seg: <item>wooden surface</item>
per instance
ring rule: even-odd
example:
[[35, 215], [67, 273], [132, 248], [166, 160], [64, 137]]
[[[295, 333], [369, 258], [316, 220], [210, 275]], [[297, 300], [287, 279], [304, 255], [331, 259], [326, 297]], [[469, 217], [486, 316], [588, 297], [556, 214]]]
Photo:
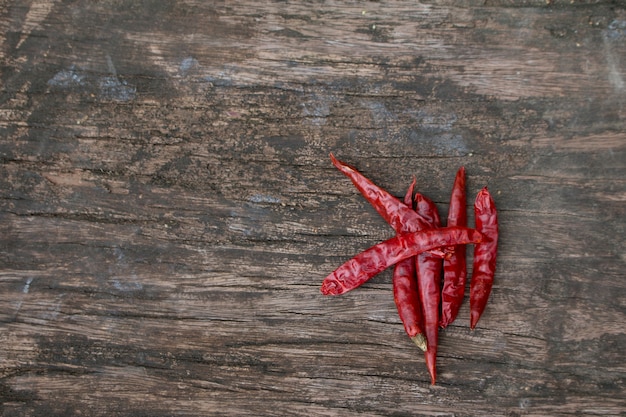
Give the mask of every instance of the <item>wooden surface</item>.
[[[364, 416], [624, 416], [626, 408], [626, 251], [626, 9], [623, 1], [569, 1], [293, 1], [107, 0], [103, 1], [1, 0], [0, 13], [0, 411], [3, 416], [239, 416], [243, 415]], [[415, 175], [418, 190], [436, 201], [444, 217], [456, 168], [466, 165], [470, 196], [487, 184], [494, 195], [502, 219], [497, 278], [487, 309], [476, 330], [469, 331], [467, 302], [458, 320], [440, 336], [438, 385], [431, 387], [422, 356], [404, 333], [392, 298], [390, 270], [342, 297], [323, 297], [318, 290], [324, 277], [351, 256], [394, 233], [329, 162], [330, 151], [399, 197]]]

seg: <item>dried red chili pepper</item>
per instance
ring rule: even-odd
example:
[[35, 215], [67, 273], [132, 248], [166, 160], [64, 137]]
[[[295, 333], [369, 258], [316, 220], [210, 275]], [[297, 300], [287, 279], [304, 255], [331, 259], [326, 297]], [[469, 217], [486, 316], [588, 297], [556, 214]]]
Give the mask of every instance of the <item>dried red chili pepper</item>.
[[397, 233], [413, 232], [428, 228], [428, 224], [419, 217], [414, 210], [383, 189], [377, 186], [363, 175], [355, 168], [336, 159], [331, 152], [330, 157], [333, 165], [348, 177], [365, 198], [369, 201], [376, 210], [390, 225]]
[[404, 259], [411, 257], [432, 249], [463, 244], [478, 243], [482, 242], [482, 235], [473, 229], [462, 227], [446, 227], [396, 235], [396, 236], [367, 249], [346, 262], [325, 278], [322, 284], [321, 292], [326, 295], [339, 295], [358, 287], [380, 272]]
[[[408, 233], [430, 228], [427, 222], [423, 219], [411, 208], [412, 204], [405, 204], [385, 190], [379, 187], [353, 167], [336, 159], [331, 152], [330, 157], [333, 165], [337, 168], [349, 178], [355, 186], [392, 228], [398, 233]], [[440, 257], [449, 256], [449, 251], [437, 248], [428, 252]]]
[[[419, 274], [417, 289], [418, 297], [428, 301], [422, 308], [424, 320], [423, 328], [427, 337], [426, 360], [432, 383], [436, 382], [436, 355], [438, 340], [438, 323], [444, 327], [450, 324], [456, 316], [463, 297], [466, 277], [465, 244], [476, 243], [474, 266], [475, 275], [470, 286], [470, 327], [474, 328], [484, 309], [493, 283], [498, 234], [497, 216], [494, 203], [486, 188], [479, 193], [475, 203], [476, 229], [466, 228], [465, 170], [462, 166], [457, 173], [451, 201], [447, 228], [433, 229], [440, 225], [436, 206], [423, 196], [417, 195], [418, 212], [411, 211], [409, 198], [414, 186], [414, 180], [405, 199], [405, 204], [375, 185], [352, 167], [337, 160], [330, 154], [333, 164], [352, 180], [354, 184], [379, 213], [398, 233], [396, 237], [369, 248], [348, 261], [324, 279], [321, 290], [325, 295], [339, 295], [357, 287], [392, 264], [396, 264], [394, 271], [394, 297], [407, 334], [419, 334], [419, 313], [412, 312], [406, 307], [418, 305], [402, 298], [416, 289], [409, 288], [415, 273]], [[439, 317], [438, 305], [441, 295], [439, 291], [442, 257], [446, 257], [446, 281], [443, 292], [445, 299], [442, 306], [445, 316]], [[417, 231], [430, 228], [426, 231]]]
[[421, 350], [426, 351], [428, 345], [423, 330], [421, 305], [418, 290], [416, 275], [415, 261], [414, 256], [399, 262], [395, 265], [393, 276], [393, 289], [394, 299], [398, 312], [400, 318], [407, 334], [411, 339]]
[[[394, 268], [392, 281], [394, 298], [398, 313], [407, 334], [416, 345], [424, 351], [427, 349], [427, 343], [423, 332], [422, 321], [422, 313], [417, 284], [415, 264], [415, 260], [413, 256], [397, 263]], [[413, 191], [416, 181], [414, 178], [405, 196], [404, 203], [408, 207], [412, 207]]]
[[[455, 246], [450, 256], [445, 259], [443, 263], [444, 275], [444, 280], [442, 292], [440, 325], [443, 329], [453, 322], [457, 316], [464, 297], [467, 276], [466, 259], [466, 247], [463, 245]], [[457, 172], [452, 191], [447, 222], [447, 226], [467, 226], [467, 216], [465, 182], [465, 170], [462, 166]]]
[[[442, 262], [441, 258], [432, 255], [428, 253], [422, 253], [416, 257], [416, 266], [419, 295], [422, 306], [424, 321], [424, 327], [428, 348], [425, 352], [425, 359], [427, 367], [431, 377], [431, 384], [435, 385], [436, 379], [436, 359], [438, 344], [439, 318], [440, 290], [440, 282], [441, 278]], [[439, 228], [441, 225], [440, 219], [436, 205], [428, 198], [418, 193], [415, 197], [417, 214], [433, 228]]]
[[413, 194], [416, 182], [416, 178], [413, 178], [413, 179], [407, 190], [404, 197], [403, 202], [409, 209], [411, 209], [413, 204]]
[[470, 286], [470, 328], [474, 329], [485, 308], [489, 296], [492, 288], [495, 273], [498, 237], [498, 222], [495, 204], [486, 186], [477, 195], [474, 206], [476, 229], [485, 235], [485, 240], [475, 246], [474, 253], [473, 268]]

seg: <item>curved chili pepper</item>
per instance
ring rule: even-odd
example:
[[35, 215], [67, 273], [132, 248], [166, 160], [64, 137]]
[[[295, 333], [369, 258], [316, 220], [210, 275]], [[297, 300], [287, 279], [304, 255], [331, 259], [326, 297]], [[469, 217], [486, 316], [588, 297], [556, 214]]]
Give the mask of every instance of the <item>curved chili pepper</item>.
[[[430, 228], [429, 223], [415, 213], [411, 207], [413, 203], [405, 204], [385, 190], [379, 187], [353, 167], [336, 159], [331, 152], [330, 157], [333, 165], [348, 177], [365, 198], [397, 233], [408, 233]], [[430, 251], [435, 256], [444, 257], [449, 256], [449, 252], [446, 247], [443, 249], [437, 248]]]
[[337, 160], [331, 152], [330, 157], [333, 165], [348, 177], [365, 198], [369, 201], [376, 210], [391, 226], [398, 233], [413, 232], [428, 228], [428, 224], [421, 219], [411, 208], [383, 189], [377, 186], [353, 167], [338, 160]]
[[482, 235], [474, 229], [463, 227], [445, 227], [447, 228], [425, 230], [412, 233], [400, 234], [365, 250], [346, 262], [325, 278], [322, 284], [321, 292], [326, 295], [339, 295], [358, 287], [380, 272], [404, 259], [411, 257], [432, 249], [463, 244], [478, 243], [482, 241]]
[[[424, 329], [426, 336], [428, 348], [425, 352], [425, 359], [427, 367], [431, 377], [431, 384], [435, 385], [436, 379], [436, 359], [438, 343], [439, 319], [440, 286], [442, 263], [441, 258], [428, 253], [423, 253], [417, 256], [416, 267], [417, 273], [418, 289], [423, 311], [424, 323]], [[436, 205], [428, 198], [420, 194], [416, 194], [416, 211], [418, 215], [428, 222], [431, 227], [438, 228], [441, 226], [438, 211]]]
[[470, 286], [470, 328], [474, 329], [478, 321], [484, 310], [492, 288], [495, 273], [498, 237], [498, 222], [495, 204], [486, 186], [477, 195], [474, 206], [476, 229], [485, 235], [485, 240], [475, 246], [474, 250], [473, 269]]
[[[463, 244], [455, 247], [453, 251], [448, 258], [444, 259], [443, 265], [444, 273], [444, 280], [442, 292], [442, 298], [441, 315], [439, 324], [443, 329], [453, 322], [457, 316], [464, 297], [467, 276], [466, 261], [466, 248]], [[467, 226], [466, 194], [465, 187], [465, 170], [462, 166], [457, 172], [452, 191], [447, 222], [447, 226]]]
[[[427, 343], [423, 333], [421, 305], [419, 298], [416, 276], [415, 261], [413, 257], [402, 260], [395, 265], [392, 278], [394, 299], [398, 312], [400, 318], [407, 334], [416, 345], [424, 352], [427, 348]], [[404, 204], [411, 208], [413, 197], [413, 191], [416, 181], [414, 178], [408, 189], [404, 199]]]

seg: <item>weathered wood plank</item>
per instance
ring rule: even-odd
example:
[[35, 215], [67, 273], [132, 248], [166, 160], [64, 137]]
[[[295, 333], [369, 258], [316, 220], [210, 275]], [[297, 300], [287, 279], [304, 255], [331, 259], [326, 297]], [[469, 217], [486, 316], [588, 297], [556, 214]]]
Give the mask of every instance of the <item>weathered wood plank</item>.
[[[626, 11], [622, 2], [525, 1], [343, 2], [68, 1], [3, 1], [0, 11], [0, 415], [72, 415], [358, 415], [489, 416], [623, 415], [626, 404], [624, 357], [626, 149], [625, 107]], [[323, 297], [318, 290], [323, 277], [357, 252], [394, 234], [327, 159], [331, 150], [399, 197], [415, 176], [419, 191], [434, 199], [444, 216], [457, 166], [466, 165], [470, 195], [488, 184], [500, 211], [501, 231], [497, 278], [487, 310], [475, 331], [468, 331], [469, 310], [466, 302], [456, 323], [441, 333], [438, 385], [431, 387], [422, 357], [403, 332], [391, 294], [389, 270], [344, 297]]]

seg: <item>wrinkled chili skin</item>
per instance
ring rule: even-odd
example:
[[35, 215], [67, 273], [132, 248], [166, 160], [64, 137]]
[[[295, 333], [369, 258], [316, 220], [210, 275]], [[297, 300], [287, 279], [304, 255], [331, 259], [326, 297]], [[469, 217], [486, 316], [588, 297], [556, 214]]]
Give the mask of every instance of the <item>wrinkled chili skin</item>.
[[438, 229], [432, 229], [410, 233], [400, 234], [365, 250], [346, 262], [325, 278], [322, 284], [321, 292], [326, 295], [339, 295], [358, 287], [380, 272], [402, 260], [435, 248], [481, 242], [483, 236], [474, 229], [459, 227], [447, 227]]
[[414, 256], [399, 262], [395, 265], [393, 276], [393, 289], [394, 299], [398, 312], [400, 318], [408, 335], [421, 350], [426, 351], [427, 347], [427, 343], [423, 331], [421, 306], [418, 292]]
[[484, 310], [490, 294], [493, 284], [496, 266], [497, 247], [498, 239], [498, 224], [497, 211], [493, 200], [486, 186], [477, 195], [474, 206], [476, 229], [485, 235], [485, 240], [476, 246], [474, 250], [473, 270], [470, 285], [470, 328], [474, 329]]
[[[410, 257], [399, 262], [395, 265], [392, 278], [392, 282], [394, 299], [398, 312], [406, 333], [417, 346], [424, 351], [428, 348], [425, 337], [423, 333], [422, 314], [417, 285], [415, 265], [415, 257]], [[413, 199], [413, 192], [416, 181], [414, 178], [408, 189], [404, 199], [404, 204], [411, 208]]]
[[[423, 311], [424, 325], [424, 329], [428, 347], [425, 353], [425, 361], [431, 377], [431, 384], [436, 384], [436, 359], [438, 343], [439, 319], [440, 291], [440, 285], [442, 266], [442, 259], [428, 253], [423, 253], [417, 256], [416, 266], [419, 295]], [[417, 214], [430, 224], [431, 228], [439, 228], [441, 225], [440, 219], [436, 205], [429, 199], [418, 193], [415, 197]]]
[[416, 231], [428, 228], [428, 224], [418, 217], [413, 209], [383, 189], [377, 186], [353, 167], [338, 160], [337, 160], [331, 152], [330, 157], [333, 165], [351, 180], [355, 186], [392, 228], [398, 233], [416, 232]]
[[[467, 278], [466, 255], [466, 248], [464, 245], [454, 246], [454, 251], [443, 261], [444, 279], [441, 298], [441, 308], [440, 327], [445, 328], [455, 320], [458, 314], [459, 310], [464, 298], [465, 289]], [[464, 167], [460, 167], [456, 175], [452, 191], [447, 222], [447, 226], [467, 226], [467, 206], [465, 171]]]
[[[408, 233], [426, 229], [430, 227], [428, 222], [416, 214], [412, 208], [412, 201], [406, 203], [406, 195], [404, 203], [390, 194], [385, 190], [379, 187], [353, 167], [336, 159], [331, 152], [330, 157], [333, 165], [348, 177], [365, 198], [397, 233]], [[447, 248], [437, 248], [428, 252], [443, 258], [449, 256], [450, 252]], [[413, 187], [416, 181], [414, 178], [411, 187]], [[411, 198], [412, 196], [413, 188], [411, 188]]]

